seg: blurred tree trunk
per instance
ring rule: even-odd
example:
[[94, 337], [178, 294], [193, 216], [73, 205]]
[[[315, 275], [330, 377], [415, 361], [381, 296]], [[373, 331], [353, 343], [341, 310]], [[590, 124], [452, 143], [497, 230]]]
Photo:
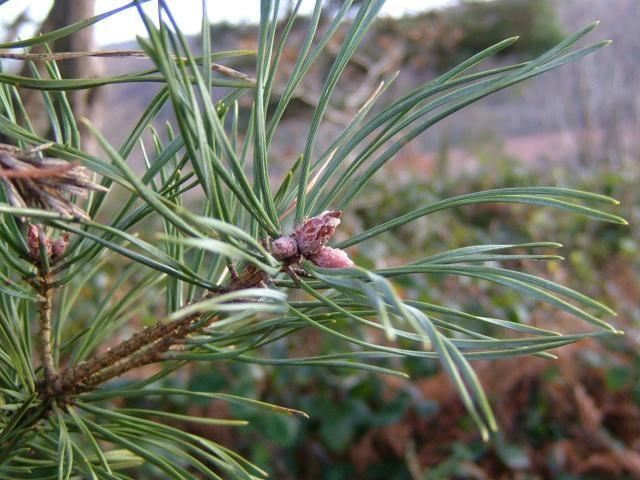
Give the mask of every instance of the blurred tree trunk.
[[[49, 32], [90, 17], [94, 15], [95, 0], [56, 0], [40, 29], [41, 33]], [[76, 120], [86, 117], [94, 123], [99, 123], [103, 96], [100, 89], [75, 90], [67, 92], [67, 96], [73, 109]], [[44, 112], [42, 95], [39, 91], [23, 89], [21, 93], [24, 104], [36, 131], [49, 138], [50, 133], [47, 118]], [[101, 60], [94, 58], [80, 58], [58, 62], [58, 67], [63, 78], [86, 78], [100, 75], [101, 69]], [[95, 50], [94, 29], [90, 27], [58, 40], [49, 46], [54, 52], [73, 51], [86, 51]], [[92, 144], [90, 136], [83, 125], [79, 124], [80, 132], [83, 139], [83, 147], [91, 149]], [[40, 63], [37, 67], [42, 76], [48, 76], [44, 65]], [[29, 66], [24, 65], [22, 75], [32, 76]], [[44, 51], [43, 47], [36, 47], [32, 51]]]

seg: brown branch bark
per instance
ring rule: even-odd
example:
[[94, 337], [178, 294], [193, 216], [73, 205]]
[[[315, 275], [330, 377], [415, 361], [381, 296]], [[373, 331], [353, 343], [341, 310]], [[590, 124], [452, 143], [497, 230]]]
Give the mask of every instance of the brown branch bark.
[[[48, 395], [53, 398], [65, 398], [95, 389], [99, 385], [109, 380], [141, 366], [160, 360], [163, 353], [167, 352], [171, 347], [185, 338], [191, 333], [212, 323], [217, 317], [213, 317], [200, 326], [200, 322], [205, 314], [198, 312], [168, 323], [160, 323], [152, 327], [136, 333], [125, 341], [90, 360], [68, 368], [59, 374], [51, 383]], [[223, 291], [236, 291], [263, 285], [268, 276], [262, 271], [251, 268], [247, 268], [245, 272], [232, 282]], [[202, 301], [213, 297], [220, 292], [209, 292], [198, 301]]]
[[[170, 334], [166, 335], [154, 343], [147, 346], [147, 348], [132, 355], [98, 372], [94, 375], [88, 378], [86, 382], [76, 384], [73, 393], [76, 394], [92, 390], [99, 385], [109, 380], [129, 371], [154, 362], [160, 360], [162, 355], [166, 352], [174, 345], [186, 337], [194, 331], [194, 325], [199, 323], [202, 315], [198, 313], [179, 320], [180, 324]], [[215, 321], [217, 317], [213, 316], [203, 325], [197, 328], [202, 328], [209, 325]]]
[[[79, 385], [96, 385], [136, 367], [122, 369], [122, 365], [128, 365], [124, 360], [146, 347], [175, 338], [184, 324], [190, 324], [199, 319], [200, 314], [195, 314], [183, 319], [179, 319], [169, 323], [160, 323], [152, 327], [136, 333], [131, 337], [115, 347], [92, 359], [65, 370], [58, 378], [54, 387], [57, 394], [66, 394], [78, 391], [88, 391]], [[98, 382], [89, 379], [103, 370], [111, 370], [115, 365], [121, 365], [121, 371], [117, 375], [113, 375]], [[201, 299], [211, 298], [214, 294], [209, 294]]]
[[53, 294], [51, 273], [47, 272], [42, 274], [39, 284], [39, 292], [42, 297], [39, 306], [39, 329], [42, 351], [42, 363], [44, 374], [45, 385], [49, 385], [52, 380], [55, 376], [51, 339], [51, 318]]

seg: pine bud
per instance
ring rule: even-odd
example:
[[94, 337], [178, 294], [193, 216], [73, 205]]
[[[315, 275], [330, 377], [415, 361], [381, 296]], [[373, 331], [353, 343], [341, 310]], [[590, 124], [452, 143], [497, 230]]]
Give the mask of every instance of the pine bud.
[[69, 237], [70, 239], [69, 233], [64, 233], [63, 236], [53, 241], [51, 249], [51, 257], [54, 258], [62, 255], [65, 251], [69, 243]]
[[[27, 244], [31, 257], [35, 260], [40, 259], [40, 227], [33, 224], [29, 224], [27, 232]], [[52, 250], [52, 246], [50, 237], [45, 237], [45, 244], [47, 256], [51, 256]]]
[[295, 239], [290, 236], [283, 236], [276, 239], [272, 241], [271, 247], [272, 255], [278, 260], [283, 260], [294, 256], [298, 254], [298, 248]]
[[354, 262], [349, 257], [347, 253], [341, 249], [323, 246], [317, 253], [309, 258], [310, 261], [316, 265], [325, 268], [349, 268], [353, 266]]
[[27, 232], [27, 243], [30, 254], [32, 258], [39, 258], [39, 246], [38, 229], [34, 224], [29, 224]]
[[297, 243], [298, 250], [301, 254], [306, 256], [313, 255], [319, 251], [328, 241], [334, 234], [337, 226], [340, 224], [341, 211], [326, 211], [318, 215], [308, 219], [303, 222], [296, 227], [293, 233], [293, 237]]

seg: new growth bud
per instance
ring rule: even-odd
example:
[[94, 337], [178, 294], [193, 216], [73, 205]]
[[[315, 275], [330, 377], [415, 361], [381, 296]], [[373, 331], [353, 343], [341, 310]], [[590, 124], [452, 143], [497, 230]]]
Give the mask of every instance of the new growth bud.
[[271, 245], [272, 255], [278, 260], [283, 260], [294, 256], [298, 254], [298, 247], [296, 242], [294, 238], [290, 236], [283, 236], [274, 240]]
[[[41, 228], [33, 224], [29, 224], [27, 232], [27, 243], [30, 255], [35, 260], [40, 260], [40, 232]], [[47, 256], [51, 255], [52, 248], [50, 239], [46, 238], [44, 243], [47, 251]]]
[[51, 257], [54, 258], [59, 256], [63, 254], [68, 246], [70, 237], [69, 233], [64, 233], [63, 236], [55, 240], [52, 244], [52, 248]]
[[353, 262], [349, 257], [347, 253], [341, 249], [323, 246], [316, 254], [309, 258], [310, 261], [316, 265], [325, 268], [351, 268], [354, 264]]
[[54, 240], [50, 237], [45, 235], [44, 230], [40, 227], [33, 224], [29, 224], [27, 232], [27, 244], [31, 258], [36, 261], [40, 261], [40, 244], [41, 246], [40, 237], [41, 235], [44, 240], [44, 244], [46, 249], [47, 257], [53, 259], [63, 254], [69, 243], [69, 234], [65, 233], [60, 237]]
[[340, 222], [341, 211], [325, 211], [319, 215], [305, 220], [296, 227], [290, 236], [283, 236], [271, 241], [271, 253], [278, 260], [292, 259], [296, 263], [299, 259], [293, 258], [301, 255], [317, 265], [326, 268], [350, 268], [353, 264], [346, 252], [336, 248], [326, 247], [326, 243], [330, 240]]
[[305, 256], [312, 255], [318, 252], [328, 241], [334, 234], [337, 226], [340, 224], [341, 211], [325, 211], [319, 215], [305, 220], [294, 229], [293, 236], [296, 240], [299, 252]]

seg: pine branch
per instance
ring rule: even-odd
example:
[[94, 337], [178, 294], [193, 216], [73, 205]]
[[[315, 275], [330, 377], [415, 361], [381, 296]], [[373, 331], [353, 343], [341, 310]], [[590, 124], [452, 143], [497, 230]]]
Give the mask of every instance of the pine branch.
[[[169, 348], [173, 342], [179, 338], [184, 338], [183, 332], [185, 326], [190, 325], [200, 319], [200, 314], [195, 314], [188, 317], [164, 324], [160, 323], [152, 327], [136, 333], [130, 338], [92, 359], [69, 368], [62, 373], [55, 385], [55, 396], [63, 396], [89, 390], [103, 382], [139, 366], [133, 359], [135, 354], [143, 349], [149, 359], [156, 358], [154, 353], [156, 349], [162, 354], [165, 343]], [[201, 300], [213, 298], [215, 294], [207, 294]], [[114, 372], [117, 365], [119, 372], [112, 375], [103, 372]]]
[[[178, 319], [168, 323], [160, 323], [135, 334], [115, 347], [90, 360], [64, 370], [53, 383], [49, 395], [53, 398], [64, 398], [92, 390], [101, 384], [109, 380], [141, 366], [160, 360], [163, 353], [192, 333], [211, 324], [217, 317], [213, 317], [201, 324], [204, 314], [198, 312], [183, 318]], [[227, 288], [222, 288], [215, 292], [209, 292], [195, 303], [214, 298], [221, 293], [231, 292], [264, 285], [270, 279], [265, 272], [248, 267], [242, 275], [232, 281]]]
[[77, 394], [93, 390], [101, 384], [111, 379], [121, 375], [129, 371], [160, 360], [163, 354], [169, 350], [174, 344], [178, 343], [195, 330], [208, 326], [216, 320], [216, 315], [209, 319], [203, 324], [201, 324], [202, 314], [194, 314], [183, 319], [177, 320], [171, 323], [172, 330], [168, 333], [154, 341], [147, 343], [144, 350], [134, 353], [100, 370], [83, 382], [75, 382], [71, 389], [73, 394]]
[[41, 298], [39, 306], [39, 330], [42, 349], [42, 362], [44, 373], [44, 385], [46, 389], [56, 376], [53, 357], [52, 346], [52, 341], [51, 316], [54, 291], [52, 287], [52, 276], [48, 271], [41, 274], [39, 285], [39, 291]]
[[[7, 401], [0, 419], [0, 478], [36, 468], [60, 478], [124, 477], [114, 470], [133, 457], [161, 469], [167, 478], [186, 478], [195, 470], [216, 478], [205, 462], [231, 478], [256, 478], [264, 473], [236, 455], [182, 430], [121, 412], [85, 406], [82, 402], [157, 392], [103, 390], [81, 397], [117, 377], [153, 363], [172, 360], [177, 369], [186, 360], [232, 360], [259, 364], [346, 367], [382, 373], [401, 373], [362, 359], [407, 358], [438, 359], [485, 439], [497, 428], [495, 417], [469, 361], [530, 354], [547, 355], [546, 351], [585, 338], [620, 333], [600, 317], [614, 313], [610, 308], [565, 286], [515, 270], [478, 264], [519, 259], [552, 260], [561, 257], [502, 250], [554, 246], [543, 242], [515, 245], [476, 245], [443, 252], [404, 265], [369, 270], [355, 264], [344, 249], [449, 207], [491, 203], [516, 203], [555, 208], [618, 224], [627, 222], [590, 204], [618, 204], [610, 197], [562, 188], [520, 187], [468, 193], [426, 204], [372, 225], [337, 244], [329, 246], [343, 211], [406, 144], [438, 122], [473, 102], [598, 50], [608, 41], [573, 50], [569, 49], [597, 25], [586, 26], [531, 62], [470, 72], [476, 65], [515, 42], [512, 37], [488, 48], [380, 110], [371, 108], [395, 77], [382, 81], [324, 152], [320, 154], [322, 125], [334, 112], [336, 88], [378, 12], [384, 0], [344, 1], [328, 23], [322, 21], [322, 2], [317, 2], [297, 59], [281, 88], [282, 64], [294, 16], [284, 24], [279, 42], [279, 13], [269, 0], [262, 0], [255, 78], [211, 61], [255, 53], [241, 50], [212, 53], [208, 15], [203, 11], [201, 57], [196, 57], [163, 0], [159, 2], [161, 27], [138, 8], [149, 35], [139, 41], [142, 50], [93, 51], [87, 46], [63, 48], [64, 52], [24, 53], [0, 52], [0, 57], [44, 63], [47, 75], [22, 76], [0, 73], [0, 130], [17, 146], [0, 144], [0, 254], [7, 263], [0, 271], [0, 392]], [[479, 316], [443, 306], [402, 299], [388, 279], [416, 274], [451, 275], [488, 281], [520, 292], [603, 329], [598, 332], [567, 335], [508, 320]], [[107, 161], [81, 147], [78, 111], [66, 92], [139, 81], [164, 83], [119, 148], [114, 148], [94, 126], [89, 128], [108, 156]], [[301, 94], [314, 108], [303, 152], [273, 196], [271, 141], [284, 133], [278, 125], [311, 70], [328, 46], [345, 21], [329, 70], [318, 92]], [[355, 347], [344, 353], [282, 359], [250, 354], [307, 326]], [[149, 58], [154, 67], [128, 75], [93, 78], [60, 72], [55, 62], [88, 56]], [[168, 319], [140, 331], [99, 355], [83, 356], [113, 342], [111, 335], [147, 305], [138, 301], [150, 288], [163, 288]], [[67, 37], [124, 8], [139, 7], [142, 0], [27, 40], [4, 44], [4, 49], [42, 45]], [[53, 135], [38, 136], [16, 87], [44, 90], [44, 121]], [[136, 263], [123, 269], [105, 295], [86, 283], [113, 260], [106, 250]], [[85, 293], [96, 296], [94, 324], [80, 332], [74, 312]], [[152, 126], [167, 105], [175, 114], [164, 135]], [[139, 142], [147, 168], [141, 176], [131, 166], [131, 153]], [[191, 212], [186, 194], [199, 187], [203, 196], [201, 213]], [[388, 58], [365, 68], [373, 79], [390, 66]], [[523, 336], [493, 337], [485, 328], [507, 328]], [[80, 362], [59, 367], [78, 341]], [[211, 84], [236, 88], [220, 99], [211, 95]], [[41, 346], [41, 369], [32, 366], [33, 344]], [[106, 197], [110, 186], [124, 189], [131, 196], [123, 203], [121, 194]], [[371, 83], [367, 82], [345, 101], [357, 103]], [[361, 328], [383, 331], [389, 342], [362, 333]], [[246, 109], [242, 94], [255, 87], [253, 105]], [[53, 303], [64, 325], [52, 332]], [[32, 318], [37, 305], [37, 341], [31, 342]], [[158, 244], [142, 239], [160, 224], [164, 228], [154, 236]], [[155, 154], [145, 146], [146, 130], [150, 130]], [[295, 211], [295, 224], [287, 234], [287, 217]], [[244, 399], [217, 392], [208, 398]], [[165, 417], [184, 420], [187, 416], [165, 411]], [[206, 293], [195, 301], [195, 289], [204, 286]], [[34, 290], [18, 285], [18, 277], [29, 283]], [[73, 403], [85, 412], [82, 417], [74, 413]], [[163, 461], [160, 451], [170, 452], [171, 460]], [[113, 457], [102, 454], [103, 442]], [[166, 368], [154, 380], [174, 370]], [[49, 237], [39, 224], [48, 224]]]
[[52, 322], [51, 318], [54, 293], [53, 280], [54, 276], [50, 269], [49, 262], [52, 250], [52, 244], [51, 239], [47, 237], [42, 226], [30, 225], [28, 231], [28, 242], [32, 261], [38, 271], [38, 275], [31, 283], [41, 296], [38, 307], [38, 315], [39, 337], [41, 345], [41, 360], [44, 378], [40, 386], [42, 393], [49, 391], [51, 385], [56, 376], [54, 364], [52, 345]]

